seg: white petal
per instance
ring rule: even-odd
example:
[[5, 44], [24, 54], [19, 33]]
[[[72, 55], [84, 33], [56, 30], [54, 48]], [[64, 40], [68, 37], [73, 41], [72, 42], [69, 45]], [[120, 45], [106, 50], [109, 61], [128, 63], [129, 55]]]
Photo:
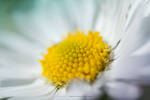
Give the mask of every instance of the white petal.
[[105, 40], [109, 42], [109, 44], [113, 46], [116, 42], [118, 42], [119, 39], [120, 41], [121, 35], [123, 33], [124, 27], [126, 23], [127, 19], [127, 17], [126, 17], [129, 11], [129, 9], [131, 1], [127, 0], [121, 1], [117, 0], [111, 1], [113, 0], [105, 0], [104, 2], [104, 0], [100, 2], [100, 8], [98, 13], [99, 13], [98, 19], [96, 25], [96, 29], [100, 31], [103, 36]]
[[149, 84], [150, 82], [149, 78], [148, 77], [150, 76], [149, 72], [149, 68], [148, 66], [150, 65], [149, 58], [150, 60], [150, 56], [149, 54], [145, 54], [147, 55], [131, 56], [126, 59], [121, 60], [117, 59], [119, 60], [116, 60], [116, 64], [115, 62], [111, 65], [113, 66], [112, 69], [111, 69], [109, 74], [110, 78], [116, 80], [114, 79], [118, 79], [130, 81], [137, 84]]
[[148, 42], [139, 49], [135, 51], [133, 55], [144, 55], [149, 54], [150, 48], [150, 41]]
[[29, 97], [33, 98], [32, 97], [48, 95], [49, 92], [50, 94], [50, 91], [55, 87], [48, 86], [50, 85], [44, 82], [45, 81], [38, 79], [40, 80], [37, 80], [33, 83], [29, 85], [14, 87], [8, 87], [0, 88], [0, 96], [1, 98], [8, 97], [13, 97], [11, 98], [15, 97], [13, 98], [18, 97]]
[[[90, 97], [93, 98], [92, 94], [90, 94], [88, 93], [92, 90], [94, 90], [91, 85], [83, 81], [79, 80], [73, 80], [69, 85], [67, 88], [64, 96], [67, 97], [69, 97], [73, 99], [74, 100], [81, 100], [86, 97]], [[95, 92], [96, 91], [93, 91], [93, 95]]]
[[149, 35], [150, 29], [149, 31], [150, 20], [150, 16], [146, 16], [145, 18], [144, 13], [143, 11], [147, 10], [147, 7], [146, 6], [150, 5], [150, 3], [149, 3], [145, 1], [141, 1], [141, 2], [137, 7], [131, 17], [129, 23], [128, 21], [127, 26], [123, 35], [122, 36], [121, 42], [119, 47], [118, 47], [116, 51], [116, 55], [120, 57], [120, 58], [127, 57], [129, 56], [126, 56], [132, 53], [136, 50], [138, 49], [146, 43], [150, 38], [150, 33]]
[[107, 85], [107, 90], [108, 94], [116, 100], [137, 100], [137, 98], [139, 98], [141, 94], [142, 91], [141, 90], [139, 87], [133, 84], [123, 83], [120, 82], [116, 83], [118, 82], [113, 82], [108, 84]]
[[38, 55], [40, 50], [41, 50], [40, 46], [39, 46], [33, 42], [28, 40], [28, 39], [18, 34], [11, 32], [7, 31], [9, 32], [5, 31], [0, 31], [4, 34], [1, 34], [0, 41], [1, 45], [3, 45], [9, 49], [13, 49], [12, 50], [26, 54], [31, 54], [31, 52], [34, 57], [37, 53]]
[[31, 78], [31, 77], [28, 79], [23, 79], [25, 78], [17, 79], [6, 79], [8, 78], [4, 79], [1, 79], [0, 82], [0, 87], [13, 87], [18, 86], [25, 85], [33, 83], [33, 80], [34, 82], [37, 78], [38, 77], [34, 78]]
[[34, 68], [28, 68], [30, 67], [27, 68], [23, 66], [21, 66], [25, 68], [13, 67], [9, 66], [11, 67], [8, 67], [4, 68], [6, 67], [0, 68], [0, 80], [11, 79], [22, 79], [26, 78], [24, 79], [30, 78], [28, 79], [32, 78], [39, 77], [41, 72], [41, 69], [37, 67], [38, 68], [32, 67]]
[[[91, 86], [85, 82], [81, 80], [74, 80], [69, 84], [68, 88], [66, 92], [68, 92], [67, 96], [68, 95], [73, 96], [84, 96], [82, 95], [86, 92], [83, 91], [87, 91], [91, 89]], [[79, 92], [79, 90], [80, 90], [80, 91]]]

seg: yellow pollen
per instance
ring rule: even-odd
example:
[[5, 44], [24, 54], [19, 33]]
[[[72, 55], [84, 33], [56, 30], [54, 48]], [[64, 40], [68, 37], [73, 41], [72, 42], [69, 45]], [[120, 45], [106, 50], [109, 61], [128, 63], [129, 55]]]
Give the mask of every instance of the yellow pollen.
[[108, 44], [103, 41], [103, 37], [99, 35], [99, 32], [95, 32], [89, 31], [88, 34], [83, 33], [85, 32], [76, 31], [75, 34], [68, 33], [68, 36], [62, 41], [58, 44], [50, 47], [46, 50], [48, 50], [48, 53], [44, 55], [44, 58], [41, 62], [43, 70], [42, 75], [45, 77], [52, 83], [58, 88], [64, 87], [69, 82], [74, 79], [80, 79], [85, 80], [89, 82], [94, 82], [97, 76], [105, 70], [108, 66], [112, 60], [111, 52], [111, 48]]

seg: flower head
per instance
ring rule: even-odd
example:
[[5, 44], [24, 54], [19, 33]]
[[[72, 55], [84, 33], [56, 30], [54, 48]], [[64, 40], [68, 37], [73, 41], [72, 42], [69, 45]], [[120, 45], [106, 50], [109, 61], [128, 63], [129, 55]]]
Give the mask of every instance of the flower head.
[[68, 83], [70, 81], [75, 78], [82, 79], [91, 82], [93, 82], [99, 74], [103, 72], [108, 66], [112, 60], [111, 48], [108, 44], [104, 42], [102, 36], [99, 36], [99, 32], [95, 32], [89, 31], [87, 36], [84, 32], [76, 31], [75, 34], [71, 34], [69, 33], [67, 39], [66, 37], [63, 41], [56, 45], [52, 46], [48, 48], [48, 53], [44, 55], [44, 58], [41, 62], [43, 69], [43, 76], [47, 78], [58, 88], [62, 87]]

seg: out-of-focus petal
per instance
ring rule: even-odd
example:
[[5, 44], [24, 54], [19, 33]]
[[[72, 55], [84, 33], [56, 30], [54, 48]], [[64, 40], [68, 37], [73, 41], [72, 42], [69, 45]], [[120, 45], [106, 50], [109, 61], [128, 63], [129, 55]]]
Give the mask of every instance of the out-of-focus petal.
[[[128, 18], [127, 17], [128, 13], [129, 14], [131, 4], [132, 4], [131, 0], [112, 0], [114, 1], [110, 0], [101, 0], [103, 1], [99, 1], [100, 6], [98, 12], [99, 13], [98, 16], [96, 24], [95, 29], [100, 31], [106, 41], [113, 46], [121, 39], [121, 35], [123, 34], [124, 28]], [[135, 2], [134, 2], [135, 4], [137, 3]]]
[[131, 56], [133, 52], [138, 49], [149, 41], [150, 37], [150, 31], [149, 27], [150, 23], [150, 16], [145, 16], [143, 11], [148, 10], [147, 7], [149, 4], [150, 6], [150, 2], [145, 0], [146, 1], [141, 1], [141, 2], [137, 7], [131, 17], [125, 28], [126, 28], [124, 34], [122, 36], [121, 42], [115, 52], [116, 52], [116, 56], [120, 58], [120, 59], [126, 57], [128, 57], [128, 54], [131, 54]]
[[52, 91], [54, 87], [52, 87], [45, 83], [43, 80], [39, 79], [40, 80], [37, 80], [31, 84], [29, 85], [20, 86], [16, 87], [1, 87], [0, 90], [0, 98], [10, 97], [11, 98], [16, 98], [14, 97], [20, 98], [25, 98], [23, 97], [28, 98], [30, 99], [31, 98], [36, 98], [41, 96], [42, 98], [42, 96], [49, 97], [49, 96], [48, 94]]
[[106, 90], [110, 96], [114, 98], [116, 100], [137, 100], [137, 98], [139, 98], [141, 94], [141, 90], [137, 85], [133, 84], [126, 83], [116, 82], [109, 82], [111, 83], [107, 84], [107, 86]]
[[109, 74], [111, 79], [115, 79], [113, 80], [118, 79], [125, 80], [133, 82], [137, 84], [149, 84], [150, 82], [149, 78], [148, 77], [150, 76], [149, 72], [150, 74], [149, 70], [150, 68], [148, 67], [150, 63], [149, 61], [150, 57], [150, 54], [144, 54], [146, 55], [141, 55], [131, 56], [126, 59], [122, 60], [116, 60], [117, 63], [114, 62], [112, 65], [113, 66], [112, 70], [110, 70]]
[[142, 46], [142, 47], [135, 51], [133, 55], [144, 55], [149, 54], [150, 48], [150, 41], [147, 42], [147, 43]]

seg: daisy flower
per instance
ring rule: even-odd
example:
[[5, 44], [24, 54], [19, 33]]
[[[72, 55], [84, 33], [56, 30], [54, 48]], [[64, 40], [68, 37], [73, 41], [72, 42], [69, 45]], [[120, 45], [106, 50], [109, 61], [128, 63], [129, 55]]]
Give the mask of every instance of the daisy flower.
[[6, 6], [1, 6], [0, 33], [0, 99], [5, 100], [52, 100], [50, 99], [59, 100], [82, 100], [80, 99], [91, 100], [102, 98], [106, 94], [111, 98], [120, 100], [125, 99], [132, 100], [140, 98], [142, 94], [142, 86], [148, 86], [150, 82], [149, 77], [149, 68], [150, 64], [149, 61], [150, 57], [149, 53], [150, 41], [149, 27], [150, 23], [150, 2], [147, 0], [60, 0], [37, 0], [39, 1], [32, 0], [28, 1], [24, 0], [17, 1], [13, 0], [11, 2], [1, 1], [1, 5], [8, 5]]

